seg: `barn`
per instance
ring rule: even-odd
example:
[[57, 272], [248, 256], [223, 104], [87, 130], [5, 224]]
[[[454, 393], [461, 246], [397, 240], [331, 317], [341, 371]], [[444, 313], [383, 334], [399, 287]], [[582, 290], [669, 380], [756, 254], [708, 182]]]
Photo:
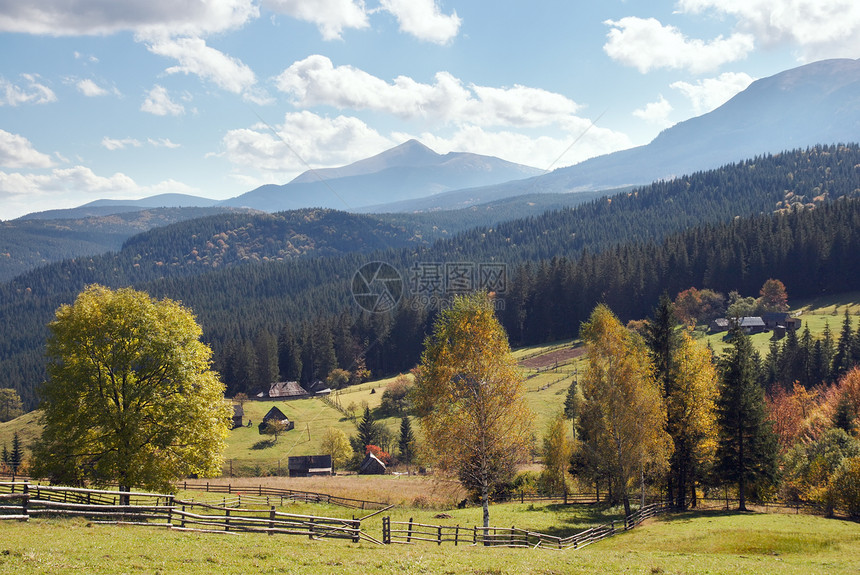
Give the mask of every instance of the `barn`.
[[288, 431], [294, 428], [294, 422], [290, 421], [288, 417], [281, 412], [281, 410], [273, 406], [266, 414], [258, 427], [260, 433], [262, 434], [265, 426], [270, 422], [283, 422], [285, 425], [285, 431]]
[[313, 455], [309, 456], [293, 456], [288, 458], [288, 468], [290, 477], [304, 477], [320, 475], [332, 475], [333, 470], [331, 455]]

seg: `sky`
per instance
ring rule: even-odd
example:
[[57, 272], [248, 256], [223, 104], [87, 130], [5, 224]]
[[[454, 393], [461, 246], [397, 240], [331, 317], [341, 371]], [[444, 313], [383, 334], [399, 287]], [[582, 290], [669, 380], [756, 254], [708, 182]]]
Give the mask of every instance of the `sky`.
[[716, 108], [756, 79], [825, 58], [860, 58], [860, 3], [855, 0], [549, 0], [480, 2], [463, 0], [0, 0], [0, 221], [41, 210], [72, 207], [100, 198], [127, 199], [171, 192], [225, 200], [267, 183], [284, 184], [307, 169], [341, 166], [379, 153], [415, 137], [438, 153], [472, 151], [550, 171], [591, 157], [647, 143], [666, 127]]

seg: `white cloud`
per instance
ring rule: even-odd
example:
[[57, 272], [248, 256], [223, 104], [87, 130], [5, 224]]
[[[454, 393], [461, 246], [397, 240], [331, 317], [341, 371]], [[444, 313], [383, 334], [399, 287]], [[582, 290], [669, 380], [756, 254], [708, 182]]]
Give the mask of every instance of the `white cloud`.
[[154, 147], [159, 148], [164, 147], [162, 148], [175, 149], [181, 147], [180, 144], [174, 143], [170, 139], [162, 138], [158, 139], [148, 138], [147, 142]]
[[738, 73], [726, 72], [717, 77], [699, 80], [694, 84], [682, 81], [673, 82], [670, 86], [682, 92], [691, 102], [696, 113], [701, 114], [709, 112], [718, 107], [749, 86], [755, 79], [745, 73]]
[[728, 15], [737, 18], [739, 29], [753, 33], [762, 44], [773, 45], [789, 43], [800, 47], [799, 59], [806, 62], [828, 58], [856, 58], [860, 50], [860, 4], [854, 0], [829, 0], [825, 2], [818, 0], [679, 0], [678, 8], [685, 12], [696, 13], [712, 11], [719, 15]]
[[254, 0], [185, 1], [165, 0], [30, 0], [23, 2], [16, 0], [0, 0], [0, 31], [56, 36], [107, 35], [123, 31], [147, 34], [158, 33], [189, 35], [197, 35], [236, 29], [259, 15], [259, 9]]
[[118, 139], [113, 139], [108, 137], [104, 137], [101, 143], [104, 148], [111, 151], [122, 150], [128, 147], [141, 147], [142, 143], [138, 140], [132, 138]]
[[108, 91], [97, 85], [92, 79], [84, 79], [77, 82], [76, 85], [77, 89], [83, 94], [88, 97], [95, 97], [107, 95]]
[[56, 102], [57, 98], [54, 92], [48, 87], [42, 84], [38, 75], [32, 74], [22, 74], [21, 77], [26, 83], [24, 87], [11, 83], [0, 75], [0, 106], [4, 105], [15, 106], [23, 104], [42, 104]]
[[316, 24], [325, 40], [332, 40], [341, 39], [344, 29], [360, 29], [367, 28], [369, 24], [366, 8], [363, 0], [315, 0], [311, 2], [304, 0], [263, 0], [262, 6], [277, 13], [285, 14], [296, 19]]
[[544, 126], [571, 123], [579, 105], [563, 95], [539, 89], [516, 85], [510, 89], [471, 85], [466, 88], [461, 81], [447, 72], [437, 72], [434, 84], [423, 84], [405, 76], [399, 76], [389, 83], [362, 70], [349, 66], [334, 67], [330, 59], [321, 55], [313, 55], [292, 65], [275, 79], [278, 89], [293, 96], [294, 104], [301, 107], [327, 105], [342, 109], [371, 110], [388, 113], [404, 119], [429, 119], [441, 123], [470, 123], [485, 126]]
[[594, 156], [630, 147], [631, 143], [627, 135], [593, 126], [589, 120], [579, 119], [568, 135], [550, 136], [535, 136], [503, 130], [493, 131], [474, 125], [461, 126], [448, 136], [427, 132], [415, 134], [396, 132], [388, 135], [380, 134], [357, 118], [342, 116], [327, 118], [306, 111], [286, 114], [283, 124], [275, 127], [278, 137], [263, 123], [244, 129], [230, 130], [222, 140], [222, 153], [216, 154], [234, 165], [234, 177], [248, 187], [268, 183], [283, 183], [309, 168], [337, 167], [371, 156], [415, 137], [441, 154], [450, 151], [464, 151], [495, 156], [527, 165], [548, 169], [572, 164]]
[[672, 123], [669, 119], [669, 115], [673, 109], [670, 103], [660, 94], [659, 100], [647, 104], [642, 108], [634, 110], [633, 115], [647, 122], [663, 128], [670, 126]]
[[382, 9], [388, 11], [396, 17], [401, 31], [412, 35], [419, 39], [443, 45], [449, 43], [458, 33], [462, 21], [457, 15], [456, 10], [449, 15], [442, 14], [440, 9], [435, 0], [381, 0], [380, 4]]
[[0, 166], [10, 169], [23, 169], [46, 168], [51, 167], [53, 163], [48, 155], [39, 152], [33, 147], [31, 142], [26, 138], [20, 135], [11, 133], [0, 129]]
[[202, 78], [213, 82], [221, 88], [234, 93], [240, 93], [247, 88], [253, 85], [256, 81], [253, 71], [242, 62], [206, 45], [205, 41], [200, 38], [164, 38], [150, 39], [147, 43], [147, 48], [153, 53], [178, 60], [179, 65], [168, 68], [166, 71], [171, 74], [177, 73], [194, 74]]
[[616, 21], [608, 20], [604, 22], [612, 28], [608, 34], [604, 50], [611, 58], [629, 66], [635, 67], [642, 73], [646, 73], [653, 69], [662, 68], [687, 70], [693, 73], [701, 73], [713, 70], [728, 62], [733, 62], [743, 58], [754, 48], [754, 39], [750, 34], [736, 33], [727, 38], [720, 36], [708, 42], [698, 39], [689, 39], [674, 26], [663, 25], [654, 18], [626, 17]]
[[150, 91], [140, 109], [145, 112], [160, 116], [172, 115], [175, 116], [182, 115], [185, 111], [183, 106], [171, 100], [167, 90], [163, 87], [159, 85], [155, 85]]
[[200, 193], [197, 189], [171, 179], [165, 180], [150, 186], [142, 186], [126, 175], [119, 172], [107, 177], [95, 174], [90, 168], [78, 165], [70, 168], [52, 170], [48, 173], [38, 174], [0, 171], [0, 195], [3, 199], [3, 217], [14, 217], [34, 211], [76, 206], [95, 198], [133, 199], [163, 193]]
[[297, 174], [311, 167], [327, 167], [344, 165], [370, 156], [394, 146], [395, 142], [381, 135], [359, 119], [353, 117], [339, 116], [332, 118], [323, 117], [308, 111], [285, 114], [283, 125], [273, 126], [278, 135], [273, 134], [266, 124], [258, 124], [246, 129], [230, 130], [222, 140], [223, 153], [217, 154], [238, 167], [282, 174]]

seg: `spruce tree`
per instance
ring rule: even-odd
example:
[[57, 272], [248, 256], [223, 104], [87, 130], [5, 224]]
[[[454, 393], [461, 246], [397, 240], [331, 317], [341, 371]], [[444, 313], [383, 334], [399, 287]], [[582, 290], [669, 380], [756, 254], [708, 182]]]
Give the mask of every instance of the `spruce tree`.
[[733, 345], [720, 360], [719, 366], [721, 374], [720, 392], [716, 402], [717, 408], [718, 440], [715, 469], [716, 477], [723, 482], [737, 484], [740, 510], [746, 511], [747, 488], [752, 484], [762, 481], [773, 481], [776, 474], [777, 439], [766, 417], [764, 390], [758, 383], [755, 353], [749, 338], [738, 328], [731, 331]]
[[843, 324], [836, 350], [833, 360], [831, 371], [831, 381], [837, 381], [849, 370], [852, 364], [852, 346], [854, 335], [851, 325], [851, 318], [846, 308], [844, 316]]
[[[663, 394], [664, 401], [677, 392], [674, 365], [674, 356], [680, 341], [679, 336], [674, 328], [677, 322], [672, 302], [665, 291], [660, 297], [659, 302], [646, 326], [646, 340], [655, 369], [655, 376]], [[673, 441], [674, 447], [667, 479], [667, 493], [669, 501], [677, 500], [677, 505], [684, 508], [684, 480], [682, 470], [687, 467], [678, 459], [683, 456], [678, 444], [679, 425], [671, 413], [667, 415], [666, 430]]]
[[410, 421], [408, 416], [404, 416], [401, 420], [400, 429], [400, 434], [398, 442], [398, 446], [401, 460], [408, 464], [412, 462], [415, 454], [415, 438], [412, 430]]
[[377, 427], [372, 415], [369, 407], [365, 407], [364, 413], [362, 418], [358, 425], [357, 447], [356, 451], [360, 451], [363, 455], [367, 445], [375, 444], [377, 440]]

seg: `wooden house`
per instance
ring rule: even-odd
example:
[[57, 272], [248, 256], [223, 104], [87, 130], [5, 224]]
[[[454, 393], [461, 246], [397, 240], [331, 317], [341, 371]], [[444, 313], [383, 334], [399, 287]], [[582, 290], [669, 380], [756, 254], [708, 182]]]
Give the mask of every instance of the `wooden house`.
[[244, 413], [243, 406], [234, 403], [233, 408], [232, 425], [232, 429], [243, 427]]
[[320, 475], [332, 475], [333, 471], [332, 460], [331, 455], [313, 455], [309, 456], [291, 456], [288, 460], [289, 477], [304, 477]]
[[286, 382], [276, 382], [271, 384], [268, 393], [264, 395], [271, 399], [296, 399], [309, 397], [310, 395], [298, 382], [292, 381], [288, 381]]
[[260, 433], [262, 434], [265, 426], [266, 425], [271, 422], [280, 422], [285, 424], [285, 431], [288, 431], [294, 428], [294, 422], [290, 421], [277, 407], [273, 406], [266, 414], [258, 427]]
[[386, 465], [381, 460], [371, 453], [367, 453], [365, 458], [360, 465], [358, 473], [361, 474], [385, 474], [386, 470]]

